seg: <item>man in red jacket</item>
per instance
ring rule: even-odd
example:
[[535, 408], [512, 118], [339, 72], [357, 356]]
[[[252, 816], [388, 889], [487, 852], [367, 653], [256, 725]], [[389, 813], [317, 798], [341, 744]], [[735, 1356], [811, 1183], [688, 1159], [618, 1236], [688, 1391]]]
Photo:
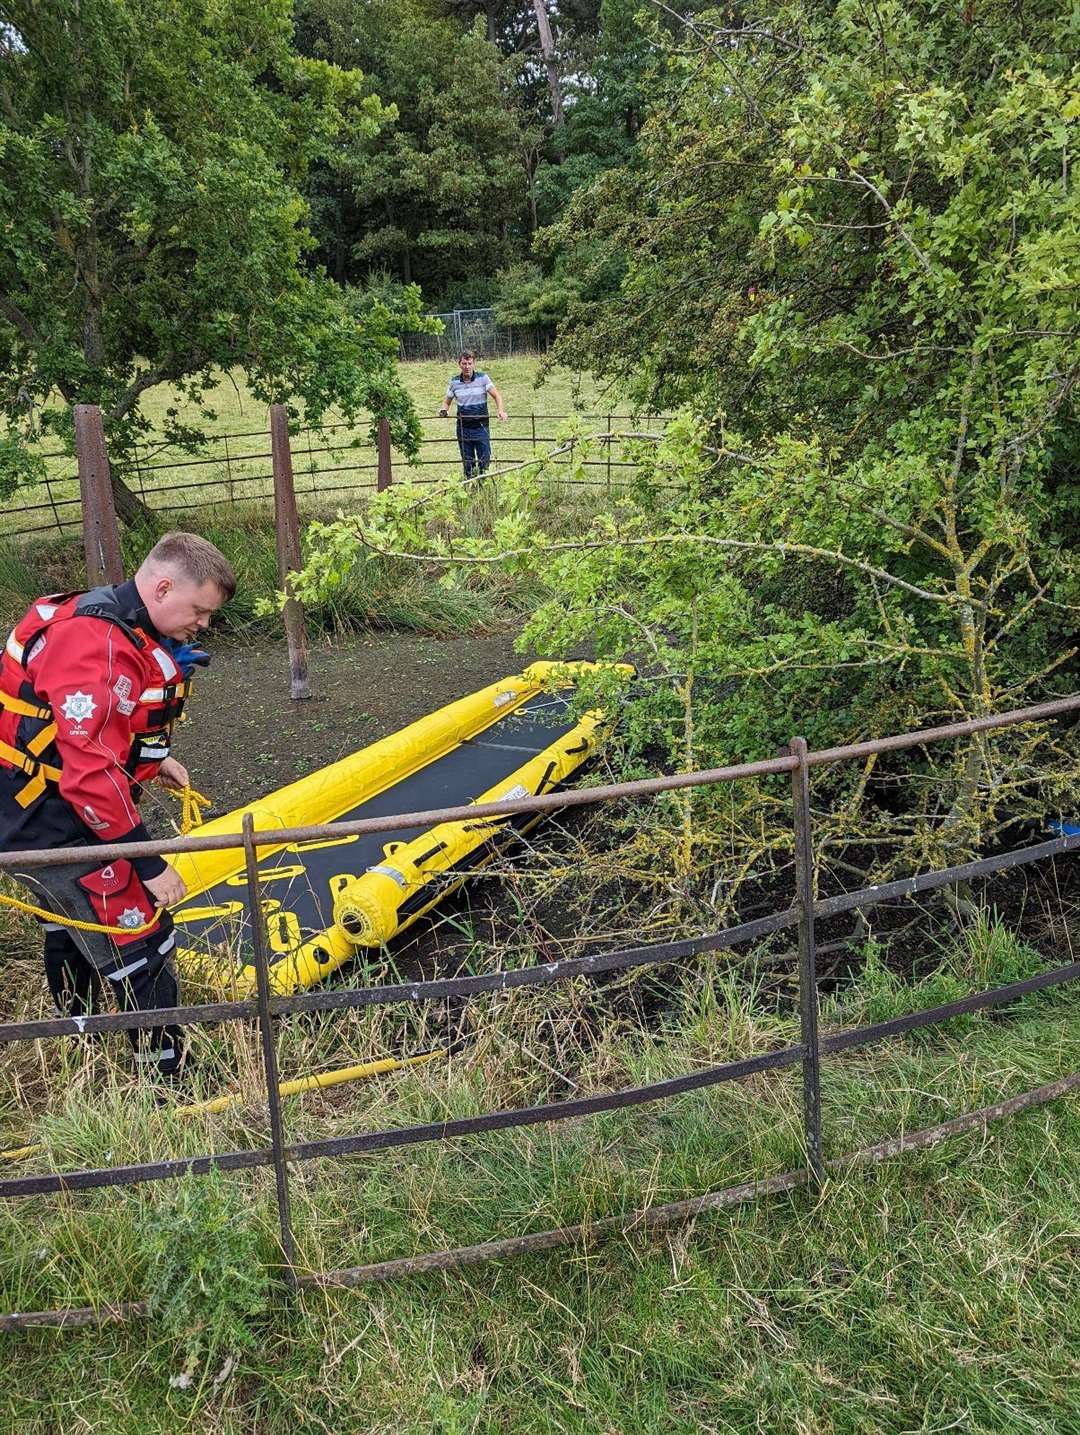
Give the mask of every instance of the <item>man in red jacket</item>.
[[[53, 595], [34, 602], [9, 636], [0, 665], [0, 851], [146, 841], [150, 837], [136, 809], [143, 784], [156, 780], [178, 790], [189, 784], [188, 773], [170, 754], [171, 727], [181, 712], [195, 663], [209, 658], [192, 644], [236, 586], [231, 565], [213, 545], [194, 534], [176, 532], [161, 538], [130, 581], [88, 592]], [[174, 961], [175, 936], [169, 908], [187, 892], [180, 875], [159, 856], [97, 862], [90, 852], [85, 862], [32, 868], [13, 874], [32, 889], [38, 904], [61, 916], [131, 931], [131, 936], [77, 930], [59, 923], [45, 923], [44, 961], [49, 985], [61, 1014], [77, 1016], [90, 1010], [104, 982], [125, 1008], [149, 1009], [177, 1005], [179, 994]], [[137, 1060], [167, 1075], [178, 1070], [183, 1050], [179, 1027], [130, 1032]]]

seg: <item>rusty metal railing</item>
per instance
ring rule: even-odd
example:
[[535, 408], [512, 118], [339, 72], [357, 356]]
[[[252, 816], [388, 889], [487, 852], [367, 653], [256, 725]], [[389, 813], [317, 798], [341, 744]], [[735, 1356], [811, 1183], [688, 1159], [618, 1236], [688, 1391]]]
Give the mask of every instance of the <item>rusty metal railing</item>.
[[[274, 1168], [284, 1273], [290, 1288], [348, 1286], [592, 1239], [614, 1230], [650, 1229], [798, 1185], [820, 1183], [829, 1169], [891, 1157], [1056, 1098], [1080, 1087], [1080, 1072], [923, 1131], [911, 1132], [837, 1158], [825, 1159], [820, 1084], [821, 1059], [1080, 978], [1080, 961], [1041, 972], [1032, 977], [878, 1024], [821, 1034], [818, 1028], [816, 922], [847, 912], [1022, 866], [1080, 848], [1080, 835], [1070, 835], [821, 900], [813, 895], [814, 848], [808, 769], [1080, 712], [1080, 693], [1035, 707], [815, 752], [795, 737], [787, 754], [762, 761], [506, 802], [469, 805], [308, 827], [255, 832], [249, 815], [240, 834], [95, 847], [100, 858], [243, 847], [250, 893], [257, 999], [0, 1024], [0, 1046], [14, 1042], [167, 1025], [259, 1020], [271, 1140], [268, 1146], [123, 1166], [16, 1176], [0, 1180], [0, 1199], [129, 1185], [221, 1170]], [[430, 826], [438, 822], [559, 809], [790, 772], [795, 843], [795, 900], [790, 908], [716, 932], [656, 944], [481, 975], [275, 997], [271, 993], [266, 939], [261, 914], [258, 848], [320, 838]], [[635, 1088], [461, 1118], [302, 1142], [287, 1141], [277, 1078], [273, 1022], [292, 1013], [462, 998], [667, 963], [737, 946], [794, 926], [799, 934], [800, 1043]], [[806, 1167], [721, 1191], [592, 1223], [331, 1271], [303, 1271], [297, 1254], [289, 1203], [289, 1165], [561, 1120], [653, 1102], [767, 1071], [799, 1066], [802, 1074]], [[0, 1315], [0, 1330], [82, 1326], [146, 1315], [147, 1301]], [[86, 859], [85, 847], [0, 854], [0, 870]]]
[[[116, 468], [117, 474], [150, 508], [167, 513], [193, 512], [210, 507], [262, 504], [273, 497], [273, 473], [269, 429], [209, 435], [207, 442], [219, 450], [201, 456], [153, 459], [137, 454]], [[520, 465], [540, 446], [553, 446], [552, 471], [561, 484], [616, 491], [640, 465], [624, 456], [627, 436], [613, 425], [633, 424], [635, 437], [659, 439], [670, 415], [633, 416], [610, 412], [580, 415], [595, 426], [589, 455], [583, 458], [580, 438], [560, 441], [556, 425], [575, 415], [523, 413], [492, 429], [492, 477], [497, 477], [500, 467]], [[297, 496], [307, 504], [351, 502], [344, 495], [376, 492], [379, 466], [376, 448], [351, 425], [333, 422], [316, 431], [302, 430], [291, 437]], [[48, 462], [71, 461], [71, 472], [47, 474], [25, 496], [35, 501], [13, 502], [0, 517], [0, 540], [42, 533], [80, 531], [83, 507], [73, 458], [61, 450], [40, 455]], [[427, 427], [414, 460], [395, 459], [396, 472], [423, 486], [444, 483], [447, 471], [461, 471], [454, 423], [425, 416], [420, 421]], [[575, 467], [589, 471], [576, 478], [559, 472]], [[656, 426], [637, 434], [640, 425]], [[438, 469], [434, 478], [421, 471]]]

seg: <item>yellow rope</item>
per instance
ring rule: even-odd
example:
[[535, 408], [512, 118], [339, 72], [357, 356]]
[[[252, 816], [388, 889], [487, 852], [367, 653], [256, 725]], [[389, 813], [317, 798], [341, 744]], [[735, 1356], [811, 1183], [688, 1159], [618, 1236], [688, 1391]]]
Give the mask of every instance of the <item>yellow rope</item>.
[[[450, 1053], [445, 1049], [436, 1049], [402, 1059], [388, 1058], [304, 1076], [279, 1083], [279, 1095], [286, 1096], [419, 1065]], [[75, 929], [130, 937], [148, 930], [157, 924], [157, 917], [139, 927], [115, 927], [68, 918], [20, 899], [0, 894], [0, 902], [42, 919]], [[189, 786], [182, 790], [168, 789], [183, 802], [181, 829], [184, 835], [203, 822], [201, 808], [212, 806], [212, 801]], [[238, 1092], [209, 1100], [176, 1108], [175, 1115], [189, 1117], [200, 1113], [217, 1114], [241, 1103], [244, 1098]], [[18, 1161], [44, 1150], [44, 1143], [35, 1143], [0, 1151], [0, 1161]]]
[[[156, 926], [159, 919], [156, 915], [142, 925], [134, 927], [112, 926], [71, 918], [14, 897], [0, 894], [0, 902], [37, 918], [75, 930], [100, 933], [116, 936], [132, 937], [147, 932]], [[202, 824], [202, 808], [212, 806], [212, 800], [197, 791], [189, 785], [181, 790], [167, 789], [183, 802], [181, 825], [182, 835], [187, 835], [192, 828]]]
[[189, 785], [181, 789], [168, 788], [171, 794], [181, 800], [183, 805], [180, 826], [181, 834], [186, 836], [194, 828], [203, 824], [202, 809], [212, 807], [213, 801]]
[[[435, 1059], [449, 1055], [448, 1049], [439, 1048], [404, 1058], [385, 1058], [363, 1064], [334, 1069], [280, 1082], [278, 1088], [282, 1097], [424, 1064]], [[175, 1108], [175, 1115], [186, 1118], [199, 1114], [216, 1114], [242, 1103], [244, 1097], [237, 1092], [216, 1098]], [[27, 1158], [45, 1149], [44, 1143], [36, 1143], [0, 1151], [0, 1162], [11, 1162]]]
[[156, 926], [159, 919], [155, 917], [138, 927], [119, 927], [85, 921], [68, 917], [17, 898], [0, 893], [0, 901], [4, 904], [49, 922], [76, 930], [104, 933], [110, 935], [130, 937], [146, 932]]

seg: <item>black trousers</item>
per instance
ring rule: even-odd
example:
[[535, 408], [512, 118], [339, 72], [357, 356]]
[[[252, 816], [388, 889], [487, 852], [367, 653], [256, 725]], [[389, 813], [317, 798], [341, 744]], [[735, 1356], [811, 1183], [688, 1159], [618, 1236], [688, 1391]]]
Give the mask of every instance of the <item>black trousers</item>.
[[[59, 1014], [76, 1018], [115, 1003], [127, 1011], [174, 1007], [180, 1002], [175, 963], [175, 934], [171, 915], [163, 910], [154, 928], [135, 940], [118, 945], [107, 933], [77, 931], [58, 922], [43, 922], [45, 973]], [[118, 866], [106, 867], [99, 861], [46, 867], [11, 874], [30, 889], [35, 904], [61, 916], [104, 925], [118, 924], [83, 884]], [[167, 1075], [177, 1072], [184, 1054], [183, 1032], [178, 1026], [167, 1026], [128, 1031], [137, 1064]], [[154, 912], [153, 900], [135, 876], [122, 895], [145, 920]]]

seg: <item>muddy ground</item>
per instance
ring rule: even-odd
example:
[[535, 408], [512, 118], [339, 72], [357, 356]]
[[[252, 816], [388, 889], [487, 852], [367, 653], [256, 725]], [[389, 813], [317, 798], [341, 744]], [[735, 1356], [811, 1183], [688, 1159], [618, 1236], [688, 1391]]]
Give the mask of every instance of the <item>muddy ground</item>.
[[[225, 812], [341, 758], [452, 701], [520, 669], [531, 659], [514, 653], [513, 634], [440, 639], [398, 634], [369, 634], [313, 645], [310, 656], [311, 700], [292, 701], [285, 644], [262, 640], [243, 645], [211, 641], [212, 662], [208, 670], [198, 672], [188, 718], [177, 730], [176, 755], [189, 769], [194, 787], [214, 799], [214, 813]], [[162, 822], [149, 819], [159, 832]]]

